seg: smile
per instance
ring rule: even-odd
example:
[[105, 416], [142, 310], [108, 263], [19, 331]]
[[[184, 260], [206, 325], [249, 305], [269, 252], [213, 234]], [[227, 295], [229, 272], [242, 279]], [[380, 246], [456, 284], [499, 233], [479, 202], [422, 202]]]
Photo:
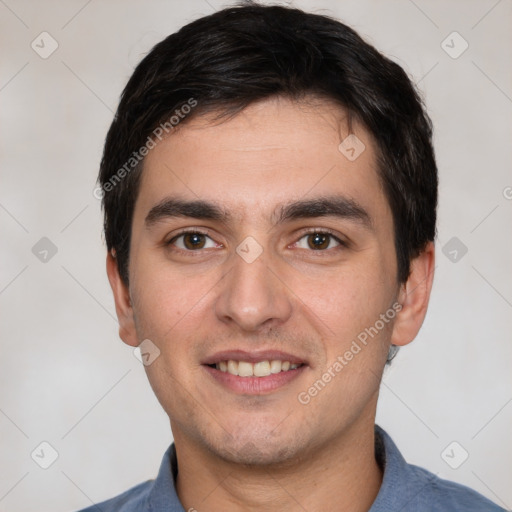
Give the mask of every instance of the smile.
[[230, 359], [228, 360], [221, 361], [211, 366], [222, 372], [226, 372], [232, 375], [242, 377], [266, 377], [272, 374], [277, 374], [283, 372], [287, 372], [296, 369], [303, 365], [288, 361], [274, 360], [264, 360], [253, 363], [246, 361], [238, 361]]
[[240, 350], [225, 350], [211, 355], [202, 360], [202, 366], [212, 380], [222, 387], [238, 394], [249, 395], [259, 395], [271, 393], [285, 387], [298, 379], [309, 367], [309, 363], [304, 357], [285, 352], [273, 350], [246, 351]]

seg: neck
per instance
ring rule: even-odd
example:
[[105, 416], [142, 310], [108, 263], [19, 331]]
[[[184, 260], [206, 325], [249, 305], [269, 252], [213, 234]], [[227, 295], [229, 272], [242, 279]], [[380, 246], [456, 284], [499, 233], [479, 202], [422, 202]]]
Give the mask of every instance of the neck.
[[360, 418], [335, 439], [307, 454], [302, 452], [294, 461], [280, 467], [272, 466], [249, 466], [227, 462], [208, 450], [201, 449], [197, 444], [183, 436], [181, 432], [174, 433], [179, 470], [176, 489], [185, 510], [212, 511], [222, 510], [260, 512], [282, 508], [289, 511], [317, 510], [343, 512], [368, 512], [377, 495], [382, 481], [382, 473], [375, 459], [374, 441], [374, 412], [371, 418]]

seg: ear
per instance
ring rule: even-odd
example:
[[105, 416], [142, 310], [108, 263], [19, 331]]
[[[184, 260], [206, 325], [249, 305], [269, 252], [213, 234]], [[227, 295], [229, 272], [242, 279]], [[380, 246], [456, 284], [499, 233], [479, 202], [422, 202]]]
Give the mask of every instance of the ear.
[[435, 248], [433, 243], [429, 242], [424, 251], [411, 262], [411, 271], [407, 281], [401, 286], [399, 294], [398, 302], [403, 306], [396, 318], [391, 338], [391, 344], [399, 346], [403, 346], [413, 341], [420, 329], [426, 314], [434, 277], [435, 253]]
[[114, 249], [107, 254], [106, 267], [108, 278], [113, 292], [119, 325], [119, 334], [124, 343], [135, 347], [139, 345], [138, 338], [136, 332], [133, 310], [129, 293], [129, 288], [123, 281], [120, 275], [117, 261]]

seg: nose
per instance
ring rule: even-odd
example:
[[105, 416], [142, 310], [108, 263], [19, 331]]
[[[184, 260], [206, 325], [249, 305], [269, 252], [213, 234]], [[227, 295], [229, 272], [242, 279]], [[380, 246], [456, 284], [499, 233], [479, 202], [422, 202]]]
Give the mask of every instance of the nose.
[[237, 327], [241, 330], [247, 332], [255, 332], [285, 323], [289, 318], [292, 312], [291, 293], [284, 282], [279, 276], [279, 272], [275, 264], [270, 268], [264, 251], [256, 260], [249, 263], [237, 254], [233, 255], [233, 266], [222, 281], [221, 287], [215, 306], [215, 312], [220, 321]]

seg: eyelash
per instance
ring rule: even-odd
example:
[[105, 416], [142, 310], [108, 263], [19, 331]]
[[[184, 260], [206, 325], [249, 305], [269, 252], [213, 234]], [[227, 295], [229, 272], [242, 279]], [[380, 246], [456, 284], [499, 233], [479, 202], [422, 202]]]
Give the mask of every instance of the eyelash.
[[[172, 247], [173, 243], [182, 236], [190, 234], [195, 234], [202, 235], [208, 237], [213, 240], [208, 231], [203, 231], [199, 229], [196, 228], [192, 229], [185, 229], [179, 232], [175, 235], [168, 241], [164, 245], [168, 247]], [[186, 250], [178, 248], [173, 248], [173, 250], [178, 251], [190, 253], [200, 253], [202, 250], [195, 250], [197, 251], [190, 250]]]
[[[314, 253], [319, 253], [348, 248], [349, 246], [348, 242], [341, 239], [337, 236], [332, 231], [327, 228], [317, 229], [313, 228], [301, 233], [300, 236], [294, 244], [298, 243], [304, 237], [312, 234], [327, 235], [333, 238], [333, 239], [340, 245], [334, 248], [321, 250], [316, 251], [312, 249], [308, 251]], [[185, 229], [179, 232], [175, 235], [167, 242], [166, 241], [164, 246], [171, 247], [176, 240], [182, 236], [190, 234], [196, 234], [208, 237], [213, 241], [214, 241], [208, 232], [196, 228], [192, 229]], [[186, 250], [179, 248], [173, 248], [173, 250], [189, 253], [201, 253], [202, 249], [194, 250]]]
[[306, 231], [302, 232], [296, 243], [306, 236], [314, 234], [324, 235], [328, 235], [337, 242], [339, 246], [330, 249], [320, 250], [310, 250], [308, 251], [316, 254], [344, 249], [348, 248], [349, 246], [348, 242], [338, 237], [334, 232], [327, 228], [313, 228]]

